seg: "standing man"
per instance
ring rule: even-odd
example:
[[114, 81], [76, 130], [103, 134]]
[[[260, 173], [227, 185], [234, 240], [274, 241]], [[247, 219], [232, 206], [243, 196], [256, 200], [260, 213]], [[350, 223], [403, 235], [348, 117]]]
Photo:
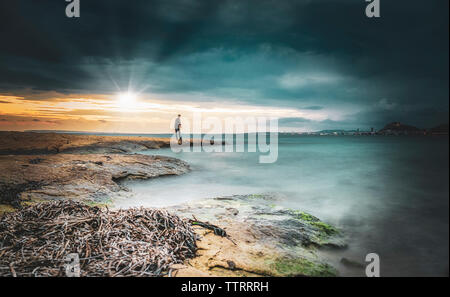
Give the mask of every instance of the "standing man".
[[177, 138], [178, 142], [180, 142], [181, 138], [181, 130], [180, 132], [181, 126], [181, 115], [179, 114], [175, 121], [175, 134]]

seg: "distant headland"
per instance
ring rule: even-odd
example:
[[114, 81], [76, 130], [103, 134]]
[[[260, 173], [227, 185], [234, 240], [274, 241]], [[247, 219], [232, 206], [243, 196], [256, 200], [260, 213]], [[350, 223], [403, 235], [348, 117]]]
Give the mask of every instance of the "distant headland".
[[448, 123], [446, 124], [441, 124], [432, 128], [420, 128], [398, 122], [392, 122], [387, 124], [381, 129], [377, 131], [373, 128], [367, 131], [362, 130], [358, 129], [354, 130], [345, 130], [341, 129], [333, 130], [323, 130], [315, 132], [310, 132], [296, 133], [303, 135], [318, 135], [322, 136], [333, 135], [392, 135], [396, 136], [405, 135], [417, 135], [415, 136], [424, 135], [448, 135], [449, 127]]

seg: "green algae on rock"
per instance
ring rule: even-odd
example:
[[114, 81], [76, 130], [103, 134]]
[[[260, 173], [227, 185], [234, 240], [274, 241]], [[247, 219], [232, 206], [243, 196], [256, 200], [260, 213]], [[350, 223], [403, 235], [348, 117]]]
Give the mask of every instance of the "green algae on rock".
[[324, 246], [345, 247], [346, 245], [341, 236], [339, 236], [340, 232], [337, 228], [322, 221], [318, 218], [310, 214], [301, 211], [289, 209], [288, 212], [294, 217], [301, 222], [309, 225], [309, 226], [317, 231], [311, 238], [313, 243], [320, 246]]
[[278, 258], [269, 263], [276, 273], [282, 276], [292, 277], [299, 276], [326, 277], [332, 277], [338, 274], [337, 270], [330, 265], [325, 263], [319, 263], [302, 258], [290, 258], [287, 257], [283, 258]]

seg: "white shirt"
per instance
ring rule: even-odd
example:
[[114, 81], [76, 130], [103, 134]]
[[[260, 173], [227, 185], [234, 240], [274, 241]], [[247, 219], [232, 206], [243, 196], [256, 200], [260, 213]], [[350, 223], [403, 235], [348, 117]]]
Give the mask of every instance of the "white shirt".
[[181, 121], [179, 117], [177, 117], [175, 123], [175, 129], [178, 129], [180, 124], [181, 124]]

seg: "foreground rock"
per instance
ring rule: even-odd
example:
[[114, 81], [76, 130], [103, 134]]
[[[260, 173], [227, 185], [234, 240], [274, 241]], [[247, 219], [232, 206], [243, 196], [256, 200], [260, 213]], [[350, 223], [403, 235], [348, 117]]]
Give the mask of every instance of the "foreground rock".
[[[346, 246], [339, 230], [306, 213], [276, 206], [277, 200], [267, 195], [247, 195], [208, 199], [168, 208], [169, 212], [174, 214], [173, 218], [194, 219], [193, 224], [196, 235], [196, 241], [187, 247], [195, 247], [196, 252], [195, 257], [189, 256], [184, 262], [176, 261], [165, 267], [165, 271], [177, 276], [335, 276], [339, 273], [320, 256], [319, 249], [326, 247], [341, 248]], [[70, 241], [71, 248], [65, 252], [75, 251], [84, 255], [94, 246], [104, 246], [96, 241], [98, 231], [98, 215], [94, 215], [91, 220], [86, 221], [77, 219], [73, 221], [82, 223], [76, 230], [82, 228], [93, 229], [86, 234], [92, 234], [92, 240], [87, 249], [83, 242]], [[28, 273], [40, 266], [27, 261], [19, 262], [23, 255], [12, 252], [8, 254], [8, 260], [2, 264], [6, 267], [16, 255], [18, 261], [13, 261], [15, 266]], [[113, 271], [101, 259], [94, 263], [93, 275], [118, 275], [119, 271]], [[72, 224], [66, 216], [68, 211], [46, 213], [45, 217], [52, 223], [48, 226], [55, 226], [55, 222]], [[60, 266], [51, 266], [38, 268], [42, 275], [61, 275]], [[220, 227], [218, 234], [199, 226], [198, 221], [208, 222]], [[46, 204], [39, 204], [27, 209], [40, 218], [36, 210], [51, 207]], [[115, 224], [111, 231], [118, 234], [130, 229], [128, 225], [123, 231], [121, 225]], [[140, 209], [140, 213], [153, 213], [168, 214], [163, 210]], [[16, 214], [3, 216], [3, 224], [11, 224]], [[146, 263], [145, 252], [142, 257], [133, 258], [134, 263]], [[27, 251], [39, 248], [32, 239]], [[119, 218], [131, 210], [119, 210]], [[18, 242], [22, 242], [20, 231], [14, 239]], [[167, 243], [163, 239], [160, 243], [161, 248], [167, 248]], [[125, 220], [129, 225], [135, 220], [140, 221], [141, 215], [130, 221]], [[53, 261], [58, 257], [49, 254], [48, 258]], [[228, 236], [224, 237], [218, 235], [225, 230]], [[134, 270], [125, 270], [136, 275], [141, 275]], [[16, 228], [21, 228], [21, 221], [17, 220]], [[28, 236], [41, 237], [30, 231]], [[93, 207], [93, 213], [99, 213], [100, 209]], [[163, 270], [155, 270], [152, 275], [157, 275]], [[163, 253], [180, 251], [176, 248]], [[158, 254], [160, 246], [151, 253]], [[24, 223], [29, 221], [28, 215], [23, 219]], [[82, 214], [91, 213], [86, 208]], [[82, 275], [89, 275], [89, 268]], [[144, 229], [136, 234], [146, 233]], [[10, 226], [3, 230], [12, 230]], [[5, 274], [13, 273], [12, 269]], [[105, 218], [109, 218], [111, 214], [107, 214]], [[100, 225], [109, 226], [105, 223]], [[26, 211], [20, 213], [31, 213]]]
[[88, 155], [62, 154], [54, 155], [44, 155], [28, 156], [22, 155], [0, 156], [0, 204], [18, 206], [29, 201], [38, 201], [66, 199], [76, 199], [95, 204], [102, 204], [111, 202], [115, 197], [127, 195], [126, 188], [116, 183], [123, 179], [148, 179], [163, 176], [185, 174], [189, 169], [189, 164], [174, 158], [159, 156], [113, 154], [105, 155], [94, 154]]
[[80, 135], [71, 134], [49, 133], [17, 132], [0, 132], [0, 155], [19, 154], [27, 155], [28, 154], [40, 154], [59, 153], [63, 152], [68, 153], [121, 153], [134, 152], [151, 149], [158, 149], [170, 146], [170, 139], [166, 138], [115, 136]]
[[179, 270], [177, 276], [332, 276], [337, 275], [337, 271], [318, 256], [317, 250], [325, 246], [337, 248], [345, 247], [345, 243], [339, 231], [335, 228], [306, 213], [275, 206], [276, 201], [273, 197], [264, 195], [250, 195], [246, 196], [236, 196], [204, 200], [169, 208], [169, 210], [188, 218], [196, 218], [224, 228], [230, 238], [219, 237], [211, 231], [201, 228], [197, 230], [202, 239], [197, 242], [199, 249], [196, 257], [184, 265], [178, 266]]

